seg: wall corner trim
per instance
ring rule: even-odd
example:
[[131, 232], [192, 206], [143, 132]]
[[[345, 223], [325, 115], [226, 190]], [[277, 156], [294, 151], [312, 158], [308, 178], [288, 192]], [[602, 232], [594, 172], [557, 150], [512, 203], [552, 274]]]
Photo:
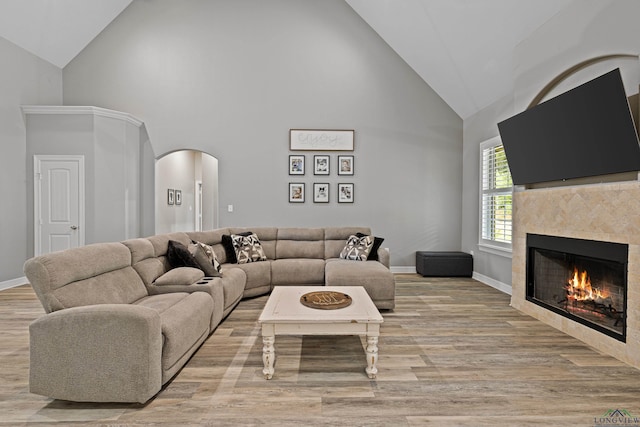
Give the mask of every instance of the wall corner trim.
[[472, 278], [489, 286], [509, 295], [512, 295], [512, 287], [509, 285], [489, 277], [481, 274], [474, 271], [472, 275]]
[[117, 119], [125, 121], [135, 126], [140, 127], [145, 123], [143, 121], [128, 113], [92, 106], [76, 106], [34, 105], [21, 105], [22, 113], [26, 123], [26, 116], [30, 114], [49, 114], [70, 115], [91, 114], [91, 115]]

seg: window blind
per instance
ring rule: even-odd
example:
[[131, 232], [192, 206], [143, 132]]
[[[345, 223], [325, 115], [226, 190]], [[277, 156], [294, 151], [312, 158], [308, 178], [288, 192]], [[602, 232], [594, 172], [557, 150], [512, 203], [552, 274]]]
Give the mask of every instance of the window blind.
[[512, 240], [512, 193], [513, 185], [504, 149], [499, 139], [493, 139], [481, 145], [481, 184], [482, 190], [480, 211], [481, 215], [481, 239], [495, 243], [510, 245]]

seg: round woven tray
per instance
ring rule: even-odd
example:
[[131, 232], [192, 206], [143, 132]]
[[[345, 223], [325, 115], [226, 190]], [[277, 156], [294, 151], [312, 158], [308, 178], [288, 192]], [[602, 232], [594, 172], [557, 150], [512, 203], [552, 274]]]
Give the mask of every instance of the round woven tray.
[[304, 305], [311, 308], [329, 310], [343, 308], [349, 306], [352, 302], [352, 298], [348, 295], [340, 292], [332, 291], [315, 291], [304, 294], [300, 298], [300, 302]]

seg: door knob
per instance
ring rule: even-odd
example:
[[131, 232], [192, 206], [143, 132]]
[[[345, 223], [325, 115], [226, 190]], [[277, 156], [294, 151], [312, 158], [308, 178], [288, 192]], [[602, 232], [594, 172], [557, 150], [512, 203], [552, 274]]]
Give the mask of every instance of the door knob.
[[69, 227], [73, 230], [77, 230], [79, 228], [77, 226], [73, 225]]

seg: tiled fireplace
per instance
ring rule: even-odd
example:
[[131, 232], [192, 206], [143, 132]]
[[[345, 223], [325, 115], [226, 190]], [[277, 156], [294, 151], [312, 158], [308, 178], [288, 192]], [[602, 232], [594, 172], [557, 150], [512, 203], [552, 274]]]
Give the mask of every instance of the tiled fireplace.
[[635, 367], [640, 367], [640, 181], [618, 183], [607, 183], [517, 191], [514, 196], [513, 282], [512, 306]]

